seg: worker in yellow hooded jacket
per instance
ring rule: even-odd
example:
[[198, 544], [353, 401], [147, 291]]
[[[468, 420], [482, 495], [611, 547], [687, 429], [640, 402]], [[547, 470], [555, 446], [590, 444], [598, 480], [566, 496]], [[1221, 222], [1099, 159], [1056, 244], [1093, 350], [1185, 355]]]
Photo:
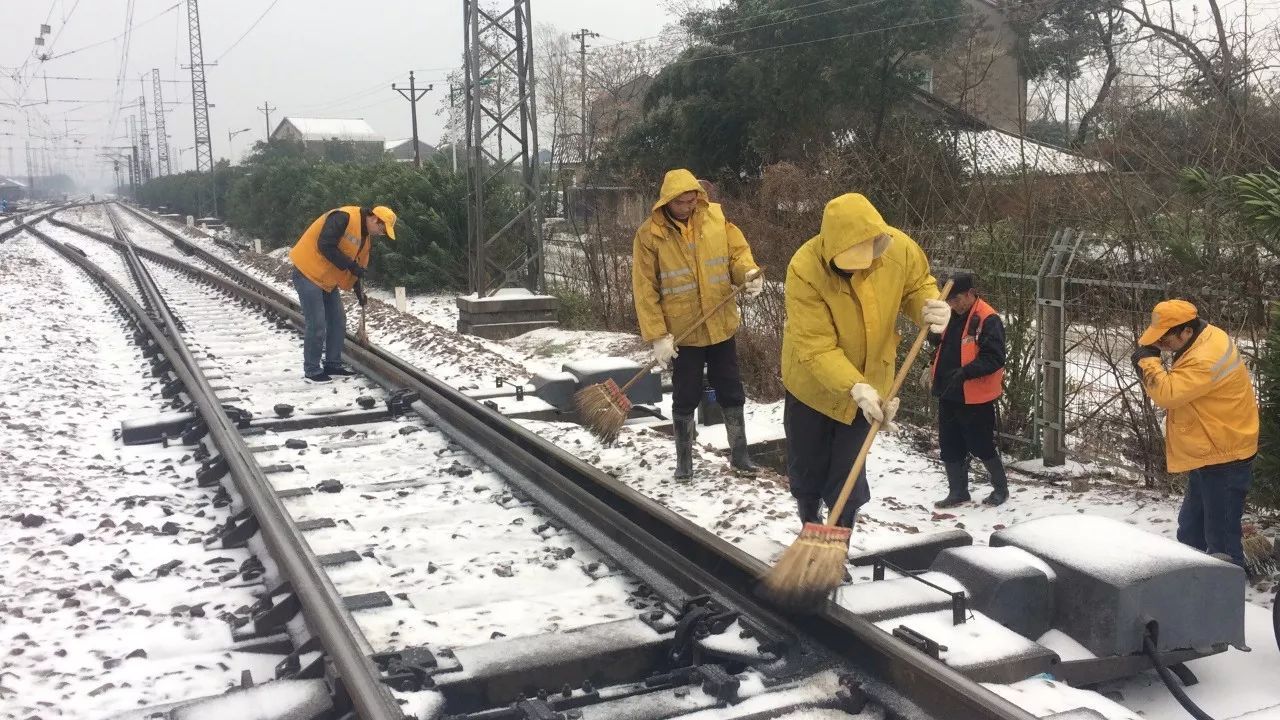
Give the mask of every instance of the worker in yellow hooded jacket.
[[748, 454], [743, 407], [746, 400], [737, 359], [735, 337], [740, 318], [736, 302], [727, 302], [700, 327], [695, 321], [742, 284], [744, 296], [755, 297], [763, 290], [763, 282], [743, 233], [725, 218], [721, 205], [709, 202], [706, 192], [691, 171], [680, 169], [667, 172], [649, 218], [639, 227], [633, 242], [633, 296], [642, 339], [652, 344], [654, 359], [661, 368], [672, 363], [673, 387], [672, 412], [676, 443], [676, 480], [692, 478], [692, 447], [696, 434], [694, 414], [704, 391], [704, 371], [723, 413], [731, 452], [731, 467], [739, 473], [752, 474], [756, 469]]
[[[898, 400], [881, 401], [892, 385], [900, 336], [895, 327], [899, 313], [940, 333], [952, 315], [946, 302], [942, 300], [924, 252], [908, 235], [888, 225], [864, 195], [849, 193], [833, 199], [825, 207], [819, 234], [802, 245], [789, 263], [785, 286], [786, 312], [782, 352], [782, 377], [786, 391], [784, 409], [788, 476], [802, 522], [821, 522], [821, 501], [832, 507], [874, 419], [888, 427], [897, 411]], [[858, 508], [871, 498], [864, 468], [837, 524], [851, 528]]]

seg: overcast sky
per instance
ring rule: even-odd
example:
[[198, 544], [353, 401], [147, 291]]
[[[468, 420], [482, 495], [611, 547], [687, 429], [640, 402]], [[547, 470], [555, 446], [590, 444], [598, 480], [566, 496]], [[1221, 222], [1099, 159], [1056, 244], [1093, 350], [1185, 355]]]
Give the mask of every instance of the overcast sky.
[[[205, 0], [200, 6], [205, 63], [218, 62], [206, 70], [213, 152], [216, 158], [229, 157], [228, 131], [249, 128], [230, 145], [237, 157], [266, 134], [262, 102], [275, 106], [273, 126], [284, 116], [364, 118], [389, 140], [410, 136], [409, 103], [390, 87], [391, 82], [407, 86], [409, 69], [415, 70], [419, 85], [435, 83], [435, 89], [419, 103], [419, 136], [434, 144], [443, 127], [435, 111], [448, 96], [447, 72], [459, 63], [462, 49], [462, 0], [261, 0]], [[45, 141], [50, 128], [80, 141], [79, 163], [83, 171], [98, 175], [107, 167], [97, 156], [103, 145], [125, 145], [131, 106], [119, 112], [113, 140], [109, 131], [117, 96], [117, 77], [123, 74], [122, 101], [131, 105], [144, 90], [139, 77], [146, 73], [145, 97], [153, 119], [150, 69], [159, 68], [166, 105], [171, 157], [186, 170], [194, 169], [193, 141], [190, 76], [181, 66], [189, 65], [186, 0], [0, 0], [0, 174], [24, 175], [24, 143], [28, 118], [32, 124], [33, 147], [55, 142], [71, 145], [66, 139]], [[656, 36], [672, 19], [655, 3], [638, 0], [531, 0], [534, 25], [549, 24], [570, 32], [585, 27], [602, 35], [598, 44]], [[44, 63], [34, 59], [34, 39], [45, 21], [53, 28], [41, 50], [52, 57]], [[133, 4], [133, 32], [123, 73], [121, 66], [124, 33], [128, 5]]]

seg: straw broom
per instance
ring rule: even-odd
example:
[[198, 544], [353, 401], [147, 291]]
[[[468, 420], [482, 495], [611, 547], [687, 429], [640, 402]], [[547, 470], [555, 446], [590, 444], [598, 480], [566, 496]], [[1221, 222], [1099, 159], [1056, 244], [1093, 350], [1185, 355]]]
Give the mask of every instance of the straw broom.
[[[612, 379], [584, 388], [575, 393], [574, 402], [581, 423], [606, 444], [614, 441], [633, 407], [626, 393], [636, 383], [651, 372], [657, 365], [656, 359], [651, 361], [636, 374], [620, 389]], [[747, 281], [755, 279], [763, 270], [758, 268], [748, 272], [742, 285], [735, 286], [730, 294], [723, 298], [699, 318], [678, 337], [673, 340], [675, 346], [704, 324], [726, 304], [737, 297]]]
[[1246, 525], [1243, 529], [1242, 545], [1246, 566], [1255, 575], [1266, 575], [1275, 569], [1276, 561], [1273, 555], [1273, 547], [1270, 540], [1252, 525]]
[[[767, 599], [784, 608], [806, 611], [816, 609], [844, 579], [851, 529], [835, 525], [852, 493], [875, 438], [882, 425], [881, 421], [873, 421], [836, 502], [830, 510], [825, 523], [806, 523], [798, 537], [764, 578], [760, 590]], [[927, 324], [921, 328], [895, 378], [889, 393], [881, 400], [884, 405], [896, 397], [925, 341], [929, 332]], [[942, 289], [940, 297], [947, 298], [953, 283], [949, 280]]]

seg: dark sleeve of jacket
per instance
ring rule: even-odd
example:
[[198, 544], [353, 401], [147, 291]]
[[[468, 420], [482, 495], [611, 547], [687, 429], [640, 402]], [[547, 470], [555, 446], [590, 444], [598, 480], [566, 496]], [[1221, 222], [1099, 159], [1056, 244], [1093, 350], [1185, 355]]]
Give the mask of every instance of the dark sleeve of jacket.
[[329, 214], [321, 230], [318, 241], [319, 252], [331, 263], [340, 269], [351, 271], [356, 265], [355, 261], [342, 253], [339, 249], [339, 243], [346, 231], [350, 218], [346, 211], [336, 210]]
[[1005, 366], [1006, 357], [1005, 334], [1003, 324], [998, 315], [991, 315], [983, 324], [978, 338], [979, 350], [977, 358], [962, 368], [965, 378], [972, 379], [983, 377], [994, 373]]

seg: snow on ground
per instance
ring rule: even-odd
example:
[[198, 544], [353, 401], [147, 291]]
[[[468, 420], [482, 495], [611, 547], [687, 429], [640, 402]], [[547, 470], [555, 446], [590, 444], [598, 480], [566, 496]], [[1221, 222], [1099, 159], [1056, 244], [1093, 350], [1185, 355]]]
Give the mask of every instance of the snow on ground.
[[124, 447], [111, 436], [121, 419], [157, 414], [154, 381], [113, 306], [86, 275], [32, 237], [24, 233], [5, 243], [0, 258], [0, 286], [22, 289], [23, 299], [0, 315], [0, 479], [0, 644], [0, 718], [98, 718], [138, 707], [221, 693], [239, 682], [241, 668], [250, 668], [258, 681], [270, 678], [278, 656], [231, 653], [230, 618], [245, 616], [257, 584], [236, 581], [237, 571], [249, 555], [243, 550], [206, 550], [202, 543], [226, 513], [212, 504], [210, 491], [196, 487], [193, 464], [180, 447]]
[[[985, 544], [991, 532], [1028, 519], [1072, 512], [1110, 517], [1172, 539], [1180, 499], [1108, 479], [1110, 468], [1076, 464], [1059, 471], [1030, 463], [1011, 469], [1011, 501], [996, 509], [976, 503], [936, 512], [931, 503], [946, 494], [946, 483], [931, 429], [909, 430], [879, 438], [868, 463], [872, 502], [863, 509], [852, 550], [892, 546], [911, 536], [959, 528], [970, 532], [978, 544]], [[722, 427], [701, 427], [693, 481], [673, 482], [674, 449], [671, 437], [653, 424], [627, 425], [616, 445], [604, 448], [585, 429], [571, 425], [529, 421], [525, 425], [744, 550], [770, 562], [794, 539], [798, 526], [784, 476], [770, 470], [754, 481], [729, 474], [722, 453], [725, 443]], [[388, 301], [371, 303], [370, 337], [407, 360], [430, 370], [454, 385], [491, 387], [495, 376], [518, 379], [540, 369], [557, 369], [562, 361], [616, 354], [646, 360], [645, 346], [633, 335], [613, 333], [576, 333], [559, 329], [542, 330], [501, 343], [458, 337], [452, 332], [457, 314], [452, 296], [410, 297], [408, 314], [399, 314], [391, 303], [391, 293], [373, 292]], [[1259, 697], [1253, 686], [1280, 673], [1267, 617], [1261, 607], [1250, 606], [1247, 617], [1252, 656], [1233, 651], [1190, 663], [1191, 670], [1217, 681], [1192, 688], [1206, 704], [1244, 697], [1233, 705], [1256, 711], [1249, 719], [1280, 718], [1280, 710], [1267, 711], [1267, 702], [1280, 703], [1280, 693], [1271, 682]], [[1128, 709], [1147, 717], [1176, 717], [1154, 675], [1148, 673], [1114, 687]], [[748, 405], [749, 438], [754, 442], [781, 438], [781, 403]], [[247, 253], [241, 259], [259, 276], [291, 295], [287, 272], [276, 259]], [[1029, 707], [1056, 705], [1052, 688], [1015, 686], [1008, 692], [1026, 698]], [[1274, 590], [1267, 582], [1249, 589], [1250, 602], [1269, 608]], [[979, 466], [972, 471], [975, 501], [987, 494]], [[868, 569], [854, 580], [870, 580]]]

